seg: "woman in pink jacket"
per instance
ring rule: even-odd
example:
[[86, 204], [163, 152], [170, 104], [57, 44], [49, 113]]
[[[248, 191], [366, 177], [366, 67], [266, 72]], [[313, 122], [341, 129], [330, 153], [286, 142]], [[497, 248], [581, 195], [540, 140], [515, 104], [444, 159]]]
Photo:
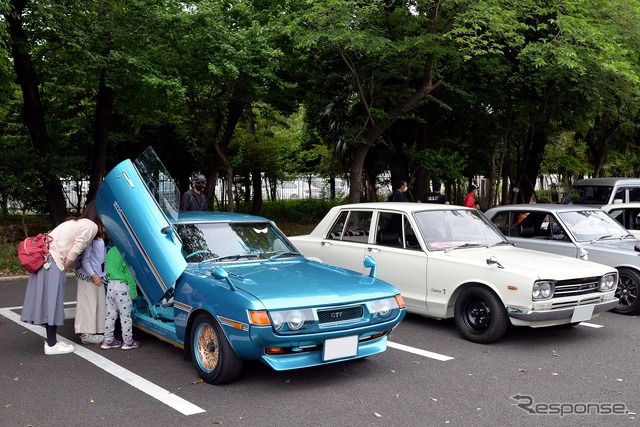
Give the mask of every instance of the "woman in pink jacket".
[[42, 268], [29, 276], [21, 317], [22, 321], [33, 324], [42, 325], [46, 328], [47, 339], [44, 345], [44, 351], [46, 355], [51, 355], [75, 352], [74, 346], [57, 340], [57, 327], [64, 324], [64, 298], [66, 283], [66, 271], [84, 250], [94, 238], [98, 231], [98, 222], [100, 221], [92, 202], [86, 206], [82, 215], [76, 218], [72, 217], [56, 227], [48, 234], [54, 239], [49, 247], [50, 257], [49, 262]]

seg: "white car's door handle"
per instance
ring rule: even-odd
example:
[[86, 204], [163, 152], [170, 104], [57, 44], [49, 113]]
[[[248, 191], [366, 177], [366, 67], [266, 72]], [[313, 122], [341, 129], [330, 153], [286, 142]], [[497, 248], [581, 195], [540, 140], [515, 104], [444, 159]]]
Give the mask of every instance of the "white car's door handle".
[[322, 246], [328, 245], [332, 245], [332, 243], [327, 241], [324, 241], [322, 242], [321, 243]]
[[368, 250], [369, 252], [373, 252], [376, 253], [381, 251], [381, 249], [379, 248], [375, 248], [369, 247]]

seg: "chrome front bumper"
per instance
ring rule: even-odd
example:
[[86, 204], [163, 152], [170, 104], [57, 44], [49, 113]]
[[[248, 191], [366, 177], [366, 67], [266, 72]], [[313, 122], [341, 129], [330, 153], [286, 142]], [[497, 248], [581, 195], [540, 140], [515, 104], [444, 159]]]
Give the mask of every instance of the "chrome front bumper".
[[[511, 307], [507, 307], [507, 312], [510, 317], [526, 321], [539, 321], [562, 320], [569, 318], [571, 318], [576, 307], [570, 307], [551, 310], [539, 310], [535, 311], [531, 310], [524, 310], [520, 308]], [[594, 304], [593, 314], [599, 313], [605, 311], [611, 310], [617, 306], [619, 302], [619, 298], [615, 298], [611, 300]]]

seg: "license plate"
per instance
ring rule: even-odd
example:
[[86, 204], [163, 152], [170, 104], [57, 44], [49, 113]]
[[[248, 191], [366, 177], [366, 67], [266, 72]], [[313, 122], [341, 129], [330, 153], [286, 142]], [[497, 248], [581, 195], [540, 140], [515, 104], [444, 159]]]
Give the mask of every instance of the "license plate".
[[324, 340], [323, 361], [327, 361], [349, 357], [357, 356], [358, 344], [358, 336], [356, 335], [344, 337]]
[[594, 306], [592, 303], [591, 305], [577, 306], [574, 310], [573, 315], [571, 319], [571, 323], [575, 323], [583, 321], [586, 321], [591, 319], [593, 315]]

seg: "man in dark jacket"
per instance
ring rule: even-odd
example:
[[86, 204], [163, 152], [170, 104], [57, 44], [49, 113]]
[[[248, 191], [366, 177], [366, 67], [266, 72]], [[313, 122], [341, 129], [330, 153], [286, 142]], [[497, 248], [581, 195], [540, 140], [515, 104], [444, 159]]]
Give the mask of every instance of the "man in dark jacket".
[[197, 174], [192, 182], [192, 188], [187, 191], [182, 195], [180, 203], [180, 211], [202, 211], [206, 210], [206, 197], [203, 192], [207, 183], [206, 177], [201, 174]]

